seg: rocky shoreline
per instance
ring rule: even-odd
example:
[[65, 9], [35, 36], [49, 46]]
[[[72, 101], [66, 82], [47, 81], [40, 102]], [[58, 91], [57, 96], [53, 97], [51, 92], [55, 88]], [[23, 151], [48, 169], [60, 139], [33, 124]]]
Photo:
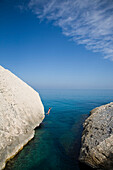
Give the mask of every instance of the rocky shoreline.
[[91, 115], [87, 118], [83, 126], [84, 130], [83, 129], [82, 140], [82, 144], [79, 158], [80, 162], [84, 162], [85, 163], [93, 168], [100, 169], [109, 170], [113, 170], [113, 102], [110, 103], [96, 108], [91, 111]]
[[7, 161], [13, 157], [33, 138], [35, 133], [34, 129], [40, 125], [44, 118], [44, 108], [39, 95], [37, 92], [24, 82], [12, 73], [1, 66], [0, 67], [0, 169], [3, 169], [5, 166]]

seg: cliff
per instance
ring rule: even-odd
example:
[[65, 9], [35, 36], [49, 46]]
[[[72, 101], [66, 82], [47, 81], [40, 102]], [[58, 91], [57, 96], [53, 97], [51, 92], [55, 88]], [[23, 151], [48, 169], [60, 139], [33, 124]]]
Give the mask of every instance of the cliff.
[[79, 160], [86, 163], [87, 164], [94, 168], [99, 169], [109, 170], [113, 170], [113, 102], [106, 105], [101, 106], [91, 111], [91, 115], [87, 118], [83, 126], [84, 126], [84, 128], [82, 138], [82, 146], [81, 148]]
[[44, 108], [38, 93], [12, 73], [1, 66], [0, 67], [0, 169], [4, 169], [6, 161], [15, 155], [21, 149], [22, 149], [25, 144], [34, 137], [34, 129], [41, 123], [44, 118]]

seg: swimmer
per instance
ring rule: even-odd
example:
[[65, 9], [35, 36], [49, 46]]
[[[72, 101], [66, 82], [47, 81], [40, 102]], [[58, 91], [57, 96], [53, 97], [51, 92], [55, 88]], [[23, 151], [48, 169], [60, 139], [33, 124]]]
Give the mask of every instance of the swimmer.
[[47, 113], [45, 114], [49, 115], [51, 108], [49, 106], [49, 109]]

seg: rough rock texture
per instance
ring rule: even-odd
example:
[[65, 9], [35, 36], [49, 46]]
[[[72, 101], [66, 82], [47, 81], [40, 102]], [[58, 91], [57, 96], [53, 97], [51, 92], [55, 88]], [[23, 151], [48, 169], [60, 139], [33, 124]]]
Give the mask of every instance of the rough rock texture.
[[25, 83], [9, 71], [0, 66], [0, 169], [4, 168], [5, 166], [6, 161], [12, 157], [21, 149], [22, 149], [25, 144], [34, 137], [34, 129], [41, 123], [44, 118], [44, 108], [38, 93]]
[[91, 111], [91, 115], [87, 118], [84, 124], [84, 129], [82, 137], [82, 146], [81, 148], [79, 160], [86, 163], [94, 168], [101, 169], [109, 170], [113, 170], [113, 101], [112, 103], [98, 107], [99, 108], [94, 109]]

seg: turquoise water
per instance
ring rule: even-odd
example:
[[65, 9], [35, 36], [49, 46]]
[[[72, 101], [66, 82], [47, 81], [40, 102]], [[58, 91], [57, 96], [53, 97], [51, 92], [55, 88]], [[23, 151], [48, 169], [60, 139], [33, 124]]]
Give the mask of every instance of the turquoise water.
[[52, 106], [52, 109], [49, 116], [46, 116], [45, 119], [39, 128], [36, 128], [35, 138], [28, 143], [20, 153], [13, 159], [7, 165], [6, 169], [15, 170], [72, 170], [81, 170], [86, 169], [84, 165], [79, 164], [78, 159], [80, 147], [80, 142], [82, 131], [82, 125], [84, 121], [89, 115], [89, 111], [96, 107], [113, 101], [113, 90], [37, 90], [40, 94], [43, 103], [45, 108], [45, 112], [47, 112], [48, 108]]

